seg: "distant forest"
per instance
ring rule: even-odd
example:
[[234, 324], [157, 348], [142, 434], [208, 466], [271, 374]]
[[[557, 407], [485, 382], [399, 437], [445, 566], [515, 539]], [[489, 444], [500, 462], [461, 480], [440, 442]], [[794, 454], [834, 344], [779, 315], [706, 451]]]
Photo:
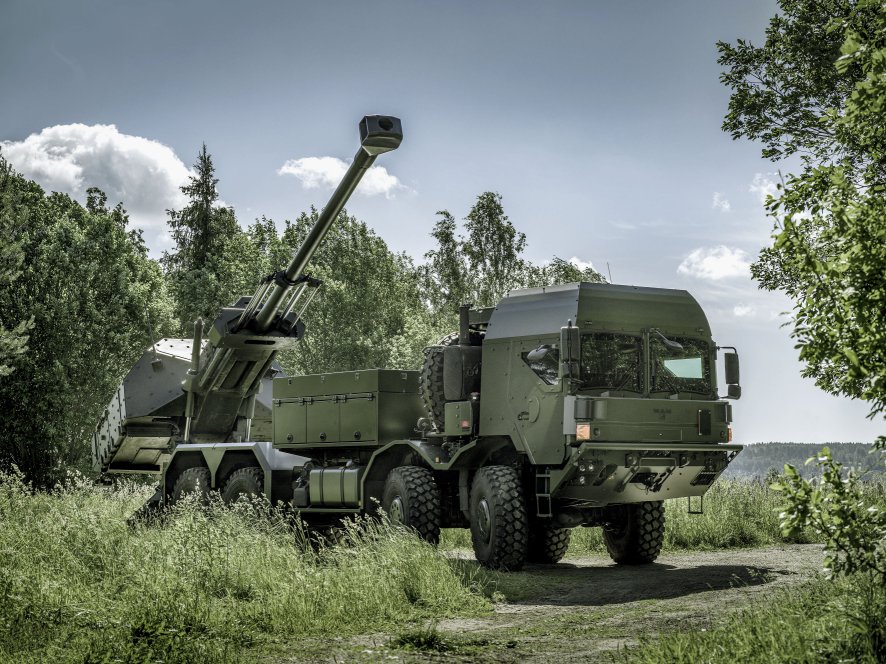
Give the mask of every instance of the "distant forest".
[[875, 466], [874, 461], [880, 456], [870, 454], [870, 444], [854, 443], [806, 444], [798, 443], [777, 443], [773, 442], [748, 445], [730, 464], [722, 476], [728, 478], [764, 478], [771, 469], [781, 473], [785, 464], [791, 464], [806, 478], [812, 477], [818, 474], [818, 468], [813, 464], [805, 465], [806, 460], [815, 455], [825, 446], [830, 449], [835, 460], [860, 473], [868, 471], [872, 474], [886, 472], [886, 467], [882, 462]]

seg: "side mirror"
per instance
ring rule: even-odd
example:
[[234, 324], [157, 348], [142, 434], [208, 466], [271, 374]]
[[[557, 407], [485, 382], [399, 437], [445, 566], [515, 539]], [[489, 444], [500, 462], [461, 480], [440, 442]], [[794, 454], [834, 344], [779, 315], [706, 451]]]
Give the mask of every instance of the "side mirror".
[[741, 396], [739, 361], [739, 357], [737, 351], [734, 347], [722, 347], [718, 346], [717, 350], [725, 349], [733, 351], [724, 355], [725, 375], [725, 381], [727, 384], [727, 398], [734, 399], [739, 399]]
[[733, 352], [734, 353], [729, 353], [724, 356], [725, 368], [725, 382], [729, 385], [738, 385], [740, 382], [739, 357], [737, 353]]
[[560, 341], [560, 378], [577, 378], [579, 374], [580, 342], [579, 328], [573, 325], [569, 320], [567, 326], [561, 328]]

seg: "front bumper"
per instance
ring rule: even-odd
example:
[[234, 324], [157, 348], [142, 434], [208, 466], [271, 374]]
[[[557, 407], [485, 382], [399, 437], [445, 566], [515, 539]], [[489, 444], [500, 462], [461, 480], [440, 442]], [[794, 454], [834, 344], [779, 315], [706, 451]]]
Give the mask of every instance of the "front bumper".
[[566, 464], [562, 468], [549, 470], [549, 494], [556, 504], [586, 507], [595, 507], [613, 504], [643, 502], [703, 495], [741, 449], [742, 445], [709, 443], [585, 442], [574, 446]]

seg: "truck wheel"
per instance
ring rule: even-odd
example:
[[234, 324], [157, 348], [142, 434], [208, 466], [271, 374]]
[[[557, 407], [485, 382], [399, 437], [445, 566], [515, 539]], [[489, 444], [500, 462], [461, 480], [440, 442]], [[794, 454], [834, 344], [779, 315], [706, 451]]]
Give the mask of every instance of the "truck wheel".
[[480, 469], [475, 475], [470, 496], [470, 527], [474, 551], [478, 562], [489, 568], [515, 572], [523, 567], [527, 554], [528, 534], [528, 519], [519, 476], [515, 469], [507, 466], [489, 466]]
[[[432, 352], [425, 352], [424, 359], [419, 381], [419, 391], [428, 416], [436, 429], [442, 432], [444, 424], [445, 403], [443, 369], [443, 353], [431, 351], [436, 347], [433, 346], [426, 349]], [[457, 346], [459, 342], [459, 332], [453, 332], [442, 338], [435, 346], [439, 347]], [[481, 345], [482, 338], [477, 332], [470, 332], [470, 345], [475, 346]]]
[[439, 543], [441, 514], [440, 493], [433, 475], [430, 470], [417, 466], [403, 466], [393, 469], [389, 474], [385, 483], [382, 500], [382, 507], [392, 522], [414, 529], [422, 539], [434, 544]]
[[225, 482], [222, 492], [222, 498], [225, 504], [232, 505], [242, 498], [251, 499], [255, 497], [260, 497], [264, 495], [264, 475], [262, 470], [258, 467], [253, 466], [249, 467], [240, 468], [231, 473]]
[[186, 469], [181, 472], [175, 481], [171, 496], [171, 500], [172, 504], [178, 503], [183, 497], [189, 494], [196, 494], [200, 504], [205, 504], [208, 500], [210, 488], [211, 478], [209, 469], [204, 467], [192, 467]]
[[614, 523], [603, 526], [603, 537], [609, 554], [613, 561], [619, 564], [635, 565], [652, 563], [659, 555], [663, 542], [665, 520], [663, 502], [645, 502], [620, 506], [614, 510]]
[[537, 523], [530, 529], [527, 552], [527, 561], [532, 563], [551, 564], [557, 563], [564, 557], [569, 545], [571, 534], [571, 529], [555, 527], [549, 524]]

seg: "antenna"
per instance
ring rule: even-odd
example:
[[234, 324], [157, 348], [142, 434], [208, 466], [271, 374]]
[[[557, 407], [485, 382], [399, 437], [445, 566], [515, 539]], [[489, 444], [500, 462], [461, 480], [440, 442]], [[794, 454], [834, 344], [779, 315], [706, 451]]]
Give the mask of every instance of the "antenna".
[[609, 282], [610, 284], [614, 282], [612, 282], [612, 277], [610, 267], [608, 260], [606, 263], [607, 267], [607, 271], [609, 276]]

